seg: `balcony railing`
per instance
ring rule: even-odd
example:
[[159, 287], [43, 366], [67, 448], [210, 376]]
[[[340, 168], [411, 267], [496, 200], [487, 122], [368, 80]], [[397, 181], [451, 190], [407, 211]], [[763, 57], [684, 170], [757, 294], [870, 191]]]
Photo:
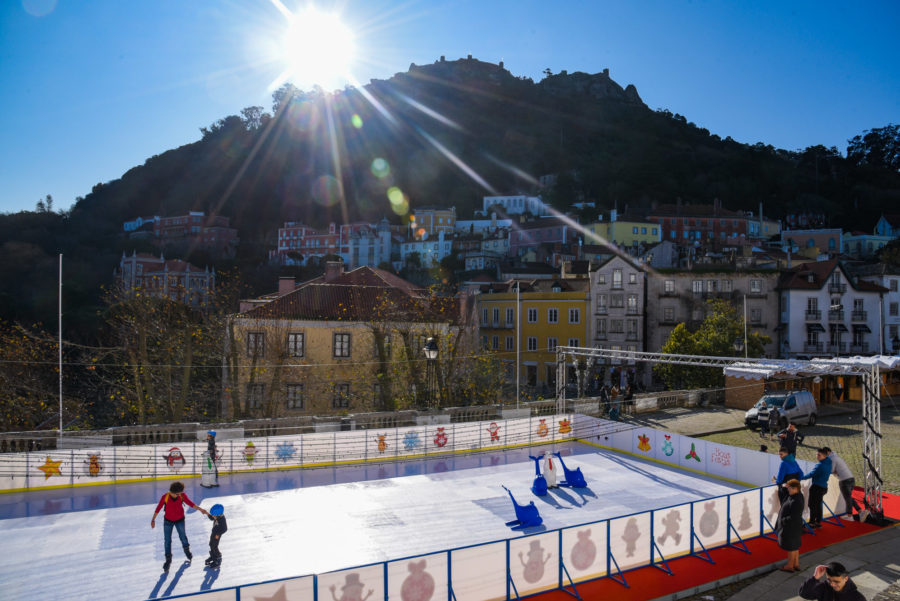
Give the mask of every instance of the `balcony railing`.
[[846, 284], [834, 283], [829, 283], [828, 288], [829, 293], [841, 294], [845, 293], [847, 288]]
[[666, 291], [664, 290], [659, 293], [660, 298], [661, 297], [676, 297], [679, 295], [678, 292], [674, 291], [675, 290], [670, 291]]
[[638, 340], [638, 334], [635, 332], [628, 332], [626, 336], [626, 340], [630, 341], [634, 341]]
[[840, 322], [844, 321], [844, 311], [840, 310], [836, 311], [828, 311], [828, 318], [829, 322]]
[[608, 314], [608, 306], [603, 305], [605, 306], [598, 306], [596, 309], [596, 314], [600, 315], [604, 315]]
[[863, 355], [869, 353], [869, 342], [863, 342], [861, 343], [852, 343], [850, 346], [850, 353]]
[[824, 344], [820, 342], [818, 343], [804, 343], [804, 352], [811, 353], [823, 353]]
[[847, 354], [847, 346], [848, 346], [846, 342], [842, 342], [840, 343], [829, 343], [828, 347], [830, 353], [837, 354]]
[[598, 332], [595, 337], [595, 339], [600, 340], [606, 340], [607, 336], [606, 332]]
[[821, 321], [822, 315], [822, 310], [807, 310], [805, 313], [805, 317], [806, 321]]
[[867, 311], [861, 310], [854, 310], [851, 314], [851, 321], [867, 321]]
[[626, 314], [631, 315], [639, 315], [640, 313], [638, 307], [629, 306], [628, 308], [627, 306]]

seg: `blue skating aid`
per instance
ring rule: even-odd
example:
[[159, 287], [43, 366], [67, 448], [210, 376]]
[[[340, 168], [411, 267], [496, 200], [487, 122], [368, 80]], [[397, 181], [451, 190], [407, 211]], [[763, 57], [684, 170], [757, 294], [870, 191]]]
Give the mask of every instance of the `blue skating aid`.
[[545, 496], [548, 490], [548, 486], [545, 478], [541, 472], [540, 467], [540, 463], [541, 457], [529, 456], [535, 463], [535, 471], [536, 475], [531, 489], [534, 494], [538, 496]]
[[560, 482], [560, 486], [564, 486], [578, 488], [588, 487], [586, 481], [581, 471], [580, 467], [573, 470], [567, 468], [559, 452], [553, 454], [558, 458], [564, 472], [564, 480]]
[[501, 485], [508, 493], [512, 501], [517, 519], [506, 523], [506, 525], [510, 527], [514, 530], [520, 530], [541, 525], [543, 521], [532, 500], [528, 505], [519, 505], [507, 487]]

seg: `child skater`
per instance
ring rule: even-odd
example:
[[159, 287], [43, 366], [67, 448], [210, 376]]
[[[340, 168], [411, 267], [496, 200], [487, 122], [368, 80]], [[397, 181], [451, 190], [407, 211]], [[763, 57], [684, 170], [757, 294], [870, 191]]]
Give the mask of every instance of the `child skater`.
[[227, 523], [224, 514], [224, 507], [220, 504], [215, 504], [210, 509], [208, 515], [209, 519], [213, 521], [213, 525], [209, 542], [210, 556], [204, 563], [212, 569], [219, 569], [222, 556], [219, 550], [219, 543], [221, 535], [227, 531]]

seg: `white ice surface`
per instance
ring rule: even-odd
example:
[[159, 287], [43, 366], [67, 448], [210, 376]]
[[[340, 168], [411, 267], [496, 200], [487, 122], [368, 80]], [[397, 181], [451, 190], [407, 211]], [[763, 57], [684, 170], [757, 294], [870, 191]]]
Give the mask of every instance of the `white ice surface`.
[[161, 515], [155, 531], [148, 525], [156, 504], [0, 520], [0, 600], [139, 600], [327, 571], [522, 535], [504, 525], [515, 518], [512, 504], [500, 484], [507, 485], [522, 505], [534, 500], [549, 530], [719, 495], [739, 489], [736, 485], [605, 451], [566, 457], [568, 468], [581, 467], [589, 485], [587, 490], [553, 489], [547, 497], [535, 497], [530, 490], [535, 468], [532, 461], [440, 473], [216, 498], [225, 506], [229, 529], [220, 542], [224, 560], [219, 573], [204, 571], [211, 522], [193, 510], [187, 515], [187, 531], [194, 557], [193, 565], [185, 566], [177, 533], [173, 532], [173, 564], [168, 576], [162, 576], [163, 544]]

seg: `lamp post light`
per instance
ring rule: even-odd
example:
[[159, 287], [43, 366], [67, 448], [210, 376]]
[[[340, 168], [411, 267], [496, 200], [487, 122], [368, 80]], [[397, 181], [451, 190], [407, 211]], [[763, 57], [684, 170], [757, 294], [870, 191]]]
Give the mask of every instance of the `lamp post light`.
[[434, 337], [428, 337], [422, 350], [426, 359], [426, 405], [429, 406], [433, 405], [438, 406], [439, 402], [436, 389], [436, 364], [439, 351], [438, 346]]
[[739, 337], [734, 340], [733, 347], [737, 353], [741, 353], [745, 348], [745, 340], [743, 337]]

